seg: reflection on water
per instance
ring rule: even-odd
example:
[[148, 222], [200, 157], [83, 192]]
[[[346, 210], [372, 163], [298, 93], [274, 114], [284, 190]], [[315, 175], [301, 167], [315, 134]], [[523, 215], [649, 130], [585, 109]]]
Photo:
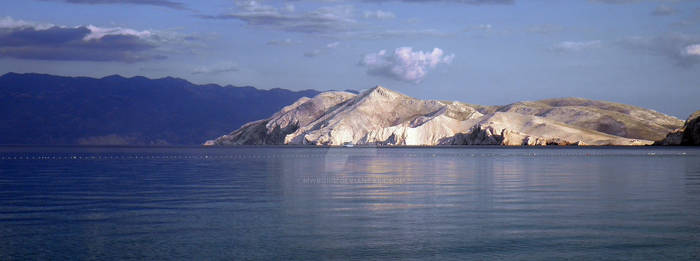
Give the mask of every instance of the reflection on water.
[[29, 259], [55, 260], [98, 259], [176, 259], [199, 260], [234, 259], [345, 259], [349, 256], [373, 259], [394, 257], [407, 259], [697, 259], [700, 250], [700, 148], [564, 148], [560, 149], [448, 148], [194, 148], [0, 147], [0, 260]]

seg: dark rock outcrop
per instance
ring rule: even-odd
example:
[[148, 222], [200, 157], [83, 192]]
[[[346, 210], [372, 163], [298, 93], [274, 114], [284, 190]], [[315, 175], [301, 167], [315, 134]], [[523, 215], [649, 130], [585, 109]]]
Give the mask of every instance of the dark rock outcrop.
[[700, 146], [700, 109], [688, 117], [683, 127], [675, 130], [669, 133], [664, 139], [659, 141], [654, 144], [657, 145], [675, 145], [696, 146]]

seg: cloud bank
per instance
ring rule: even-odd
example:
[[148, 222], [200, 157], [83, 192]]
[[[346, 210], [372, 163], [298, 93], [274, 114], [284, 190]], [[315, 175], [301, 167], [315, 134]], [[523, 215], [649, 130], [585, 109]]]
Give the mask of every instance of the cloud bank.
[[378, 10], [374, 10], [376, 11], [365, 11], [364, 13], [364, 17], [368, 19], [380, 19], [378, 20], [391, 19], [396, 18], [396, 16], [393, 12]]
[[206, 19], [220, 19], [225, 20], [230, 19], [242, 21], [251, 26], [261, 27], [274, 30], [289, 32], [312, 33], [331, 33], [347, 31], [357, 22], [352, 18], [353, 8], [350, 6], [344, 6], [322, 7], [312, 11], [301, 13], [295, 12], [294, 8], [290, 8], [289, 5], [284, 8], [279, 8], [269, 5], [265, 5], [257, 1], [252, 0], [250, 1], [236, 1], [237, 11], [229, 14], [199, 16]]
[[77, 4], [129, 4], [148, 5], [165, 7], [174, 9], [183, 10], [187, 9], [183, 3], [179, 2], [172, 1], [166, 0], [40, 0], [43, 1], [49, 1], [70, 3]]
[[576, 52], [600, 47], [603, 43], [599, 40], [595, 40], [591, 41], [565, 41], [555, 44], [549, 48], [551, 50], [557, 52], [563, 53], [568, 52]]
[[700, 44], [693, 44], [695, 45], [690, 45], [686, 47], [683, 51], [683, 54], [687, 56], [700, 56]]
[[218, 74], [231, 72], [235, 72], [240, 70], [237, 64], [229, 62], [225, 62], [227, 63], [222, 63], [210, 66], [203, 66], [195, 68], [192, 72], [193, 75], [206, 74], [213, 74], [211, 75]]
[[667, 16], [672, 15], [676, 13], [676, 10], [666, 5], [658, 5], [651, 13], [652, 15], [659, 16]]
[[0, 18], [0, 58], [10, 58], [34, 60], [94, 61], [105, 61], [134, 62], [166, 58], [161, 55], [153, 55], [146, 51], [157, 48], [158, 38], [151, 31], [141, 31], [125, 28], [104, 28], [90, 25], [86, 26], [67, 27], [48, 24], [41, 24], [17, 20], [10, 17]]
[[310, 58], [312, 58], [320, 55], [332, 49], [333, 49], [337, 48], [340, 44], [340, 42], [339, 42], [335, 41], [337, 42], [332, 42], [327, 44], [322, 48], [315, 49], [304, 53], [304, 56]]
[[629, 37], [619, 42], [621, 47], [629, 50], [638, 51], [651, 55], [663, 56], [673, 61], [675, 65], [682, 67], [691, 67], [700, 63], [700, 36], [676, 33], [652, 37]]
[[434, 68], [440, 64], [450, 64], [454, 58], [454, 54], [446, 55], [442, 49], [438, 48], [434, 48], [431, 52], [413, 51], [413, 47], [400, 47], [390, 53], [385, 50], [381, 50], [376, 53], [366, 54], [359, 64], [363, 66], [367, 67], [367, 73], [372, 75], [391, 78], [396, 80], [418, 84], [425, 78], [429, 70]]
[[286, 39], [278, 40], [271, 40], [266, 42], [267, 45], [277, 45], [284, 46], [288, 45], [301, 44], [301, 41], [295, 40], [293, 40], [289, 38], [284, 38]]
[[641, 2], [643, 0], [588, 0], [591, 2], [596, 2], [608, 4], [624, 4]]
[[362, 0], [365, 2], [381, 3], [386, 2], [397, 2], [420, 3], [441, 3], [439, 2], [448, 3], [457, 3], [461, 4], [480, 5], [504, 4], [512, 4], [516, 1], [512, 0]]

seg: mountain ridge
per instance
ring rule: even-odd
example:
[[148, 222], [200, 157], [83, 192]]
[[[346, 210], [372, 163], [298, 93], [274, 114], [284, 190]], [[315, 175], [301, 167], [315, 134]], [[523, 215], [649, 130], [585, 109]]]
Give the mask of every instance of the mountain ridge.
[[[269, 118], [251, 123], [227, 135], [205, 142], [206, 145], [298, 144], [326, 145], [337, 146], [345, 144], [380, 145], [416, 145], [420, 146], [489, 144], [514, 145], [648, 145], [662, 138], [670, 131], [683, 125], [681, 120], [655, 111], [624, 104], [576, 98], [558, 98], [535, 101], [518, 102], [501, 106], [485, 106], [435, 100], [420, 100], [380, 86], [376, 86], [356, 95], [331, 92], [316, 97], [298, 100], [283, 114], [300, 116], [302, 120], [291, 117], [284, 118], [285, 125], [278, 125], [281, 114], [276, 114]], [[314, 104], [331, 103], [324, 112]], [[310, 112], [307, 108], [317, 108]]]
[[238, 87], [231, 85], [205, 84], [199, 85], [180, 78], [168, 77], [152, 79], [141, 76], [127, 77], [111, 75], [100, 78], [60, 76], [35, 73], [6, 73], [0, 77], [0, 124], [0, 144], [71, 145], [200, 145], [202, 140], [213, 137], [230, 130], [231, 126], [240, 126], [249, 121], [268, 117], [284, 106], [304, 96], [314, 96], [321, 92], [314, 90], [293, 91], [279, 88], [263, 90], [248, 86]]

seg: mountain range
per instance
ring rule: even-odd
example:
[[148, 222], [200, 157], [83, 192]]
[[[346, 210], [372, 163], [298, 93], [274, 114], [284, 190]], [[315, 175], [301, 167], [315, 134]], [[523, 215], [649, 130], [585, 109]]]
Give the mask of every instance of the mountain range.
[[518, 102], [502, 106], [486, 106], [450, 101], [416, 99], [380, 86], [360, 92], [350, 90], [321, 92], [314, 90], [293, 91], [279, 88], [267, 90], [245, 87], [194, 84], [182, 79], [170, 77], [153, 79], [138, 76], [128, 78], [116, 75], [101, 78], [69, 77], [30, 73], [26, 74], [7, 73], [0, 77], [0, 144], [52, 145], [198, 145], [209, 138], [208, 145], [300, 144], [325, 145], [361, 144], [368, 145], [459, 145], [484, 144], [517, 145], [649, 145], [700, 145], [700, 112], [696, 112], [686, 121], [654, 111], [624, 104], [575, 98], [565, 98]]
[[26, 74], [8, 73], [0, 77], [0, 144], [68, 144], [99, 145], [150, 145], [159, 144], [182, 145], [196, 145], [209, 138], [216, 137], [250, 121], [268, 117], [283, 107], [302, 97], [312, 97], [320, 92], [314, 90], [294, 91], [283, 89], [262, 90], [250, 87], [221, 86], [213, 84], [197, 85], [178, 78], [149, 79], [144, 77], [127, 78], [115, 75], [97, 79], [84, 77], [65, 77], [41, 74]]
[[406, 145], [423, 146], [446, 145], [650, 145], [657, 141], [664, 140], [669, 133], [680, 130], [685, 123], [680, 119], [651, 110], [624, 104], [578, 98], [564, 98], [519, 102], [502, 106], [490, 106], [474, 105], [455, 101], [423, 100], [410, 97], [383, 87], [378, 86], [358, 94], [339, 91], [322, 92], [312, 98], [304, 97], [283, 108], [269, 118], [250, 122], [230, 133], [213, 140], [206, 141], [205, 145], [307, 144], [316, 145]]

